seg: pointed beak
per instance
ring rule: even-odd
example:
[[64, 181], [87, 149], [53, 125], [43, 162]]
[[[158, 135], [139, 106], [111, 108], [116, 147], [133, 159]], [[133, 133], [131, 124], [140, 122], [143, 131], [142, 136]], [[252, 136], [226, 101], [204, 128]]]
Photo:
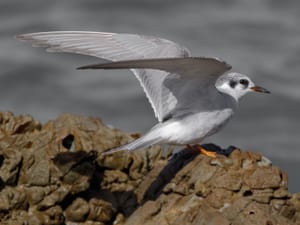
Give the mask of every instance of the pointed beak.
[[266, 93], [270, 94], [271, 92], [264, 88], [259, 86], [256, 86], [249, 88], [253, 91], [262, 93]]

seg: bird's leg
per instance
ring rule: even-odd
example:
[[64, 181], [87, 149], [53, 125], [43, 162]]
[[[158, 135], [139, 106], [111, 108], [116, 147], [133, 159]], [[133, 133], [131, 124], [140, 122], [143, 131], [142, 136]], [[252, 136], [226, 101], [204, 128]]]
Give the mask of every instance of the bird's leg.
[[198, 149], [195, 149], [193, 145], [192, 147], [190, 144], [188, 144], [186, 145], [189, 150], [194, 153], [198, 152]]
[[195, 146], [201, 153], [202, 154], [212, 158], [216, 158], [217, 154], [216, 152], [207, 150], [200, 145], [198, 144], [195, 145]]
[[193, 146], [192, 146], [188, 144], [187, 145], [186, 144], [187, 148], [193, 152], [195, 152], [195, 149], [198, 153], [199, 152], [202, 154], [212, 158], [216, 158], [217, 153], [213, 151], [209, 151], [202, 147], [201, 145], [197, 144]]

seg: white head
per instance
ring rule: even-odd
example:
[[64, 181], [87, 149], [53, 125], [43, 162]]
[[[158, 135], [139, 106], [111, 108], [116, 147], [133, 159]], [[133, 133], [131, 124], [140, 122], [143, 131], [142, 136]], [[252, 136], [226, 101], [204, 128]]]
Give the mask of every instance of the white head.
[[227, 94], [231, 96], [235, 99], [237, 100], [244, 95], [249, 92], [253, 92], [253, 91], [257, 92], [266, 93], [271, 93], [267, 90], [259, 86], [255, 86], [255, 85], [250, 79], [250, 78], [245, 75], [238, 73], [233, 72], [235, 73], [229, 73], [222, 76], [218, 78], [215, 85], [218, 91]]

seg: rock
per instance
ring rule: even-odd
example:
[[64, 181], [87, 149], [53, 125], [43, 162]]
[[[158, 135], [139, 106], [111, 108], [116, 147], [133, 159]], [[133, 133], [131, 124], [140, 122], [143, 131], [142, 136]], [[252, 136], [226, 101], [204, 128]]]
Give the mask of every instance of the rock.
[[67, 220], [69, 221], [80, 222], [84, 222], [86, 219], [89, 213], [90, 209], [89, 205], [87, 201], [81, 198], [77, 198], [66, 208], [65, 215]]
[[257, 189], [274, 188], [272, 189], [280, 188], [282, 179], [282, 173], [278, 168], [274, 167], [262, 167], [259, 169], [255, 168], [246, 172], [250, 173], [247, 175], [247, 179], [245, 181], [248, 186], [253, 189]]
[[111, 221], [115, 211], [111, 203], [108, 202], [101, 199], [92, 198], [91, 200], [90, 198], [89, 205], [90, 211], [88, 215], [87, 220], [95, 221], [104, 223], [107, 222], [107, 223]]
[[263, 224], [267, 225], [286, 224], [300, 224], [300, 194], [289, 194], [287, 187], [287, 174], [273, 165], [270, 160], [258, 153], [241, 151], [232, 146], [224, 150], [212, 144], [204, 145], [209, 149], [220, 153], [215, 159], [186, 150], [181, 151], [173, 155], [169, 151], [163, 151], [161, 146], [156, 146], [132, 153], [122, 152], [105, 156], [100, 154], [106, 150], [138, 138], [137, 134], [130, 135], [104, 125], [99, 119], [68, 114], [63, 114], [57, 119], [42, 125], [29, 116], [15, 116], [11, 113], [0, 113], [0, 223], [5, 224], [56, 225], [65, 224], [98, 225], [113, 224], [117, 225], [138, 224], [150, 225], [155, 224], [217, 224], [234, 225]]
[[9, 185], [16, 185], [18, 180], [18, 175], [20, 168], [20, 167], [22, 160], [22, 154], [18, 151], [14, 149], [7, 147], [1, 148], [0, 146], [1, 150], [0, 152], [2, 160], [0, 173], [1, 181]]

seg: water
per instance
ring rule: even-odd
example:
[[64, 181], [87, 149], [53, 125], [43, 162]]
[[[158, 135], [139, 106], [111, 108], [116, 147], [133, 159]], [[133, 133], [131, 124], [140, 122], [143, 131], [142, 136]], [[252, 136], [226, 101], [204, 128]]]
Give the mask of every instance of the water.
[[76, 71], [75, 67], [97, 62], [97, 59], [69, 54], [49, 54], [40, 49], [33, 49], [28, 44], [20, 43], [13, 39], [14, 35], [22, 33], [55, 30], [85, 30], [134, 33], [153, 35], [170, 39], [188, 47], [194, 56], [217, 56], [229, 62], [235, 71], [247, 74], [258, 84], [272, 91], [272, 95], [252, 94], [242, 98], [239, 112], [230, 124], [221, 132], [208, 140], [223, 146], [234, 145], [246, 150], [253, 150], [261, 152], [290, 174], [289, 186], [291, 191], [299, 191], [300, 183], [296, 172], [300, 167], [300, 130], [299, 126], [300, 102], [300, 2], [275, 0], [263, 1], [192, 1], [175, 0], [171, 1], [145, 0], [126, 1], [118, 0], [93, 1], [79, 0], [68, 1], [64, 0], [49, 1], [29, 0], [22, 2], [15, 0], [0, 0], [0, 111], [9, 110], [17, 114], [27, 113], [42, 121], [53, 119], [63, 112], [67, 112], [100, 117], [107, 123], [127, 131], [137, 132], [145, 132], [156, 122], [151, 107], [134, 77], [127, 71], [118, 72], [96, 71]]

